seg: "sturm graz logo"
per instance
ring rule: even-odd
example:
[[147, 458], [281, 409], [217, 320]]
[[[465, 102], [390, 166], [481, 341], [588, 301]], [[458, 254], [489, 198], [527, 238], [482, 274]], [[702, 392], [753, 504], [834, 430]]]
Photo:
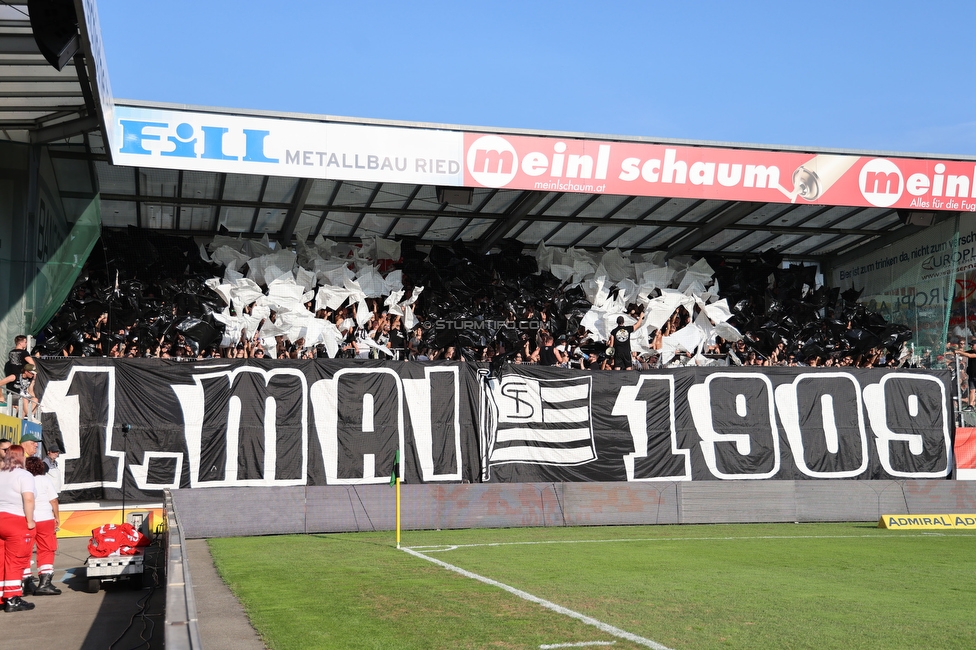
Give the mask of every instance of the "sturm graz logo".
[[536, 414], [536, 408], [529, 397], [530, 390], [527, 384], [523, 381], [510, 381], [502, 385], [501, 394], [513, 401], [508, 406], [507, 414], [509, 418], [513, 420], [530, 419]]
[[490, 445], [488, 460], [490, 464], [521, 463], [548, 465], [580, 465], [597, 459], [592, 424], [591, 411], [592, 377], [565, 379], [534, 379], [517, 375], [510, 375], [503, 378], [495, 390], [498, 420]]

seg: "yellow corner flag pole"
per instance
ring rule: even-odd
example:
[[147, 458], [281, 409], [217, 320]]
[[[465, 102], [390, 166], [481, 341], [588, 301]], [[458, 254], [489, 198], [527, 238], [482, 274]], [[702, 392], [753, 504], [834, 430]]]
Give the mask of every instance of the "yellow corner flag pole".
[[400, 540], [401, 536], [400, 532], [401, 528], [401, 496], [400, 485], [401, 481], [398, 475], [396, 479], [396, 548], [400, 549]]
[[400, 492], [400, 453], [398, 448], [395, 454], [393, 470], [391, 477], [390, 485], [395, 487], [395, 501], [396, 543], [396, 549], [400, 548], [401, 505]]

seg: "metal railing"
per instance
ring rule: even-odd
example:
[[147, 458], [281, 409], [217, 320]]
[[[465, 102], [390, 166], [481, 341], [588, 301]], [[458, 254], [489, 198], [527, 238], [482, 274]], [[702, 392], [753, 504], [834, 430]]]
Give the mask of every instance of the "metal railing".
[[[7, 415], [21, 419], [28, 419], [34, 422], [40, 422], [41, 407], [39, 400], [28, 395], [23, 395], [19, 391], [11, 390], [5, 386], [0, 389], [0, 414]], [[23, 399], [31, 403], [30, 414], [27, 418], [21, 418], [20, 403]]]
[[202, 650], [202, 643], [199, 631], [197, 613], [184, 534], [174, 507], [171, 491], [167, 488], [164, 492], [164, 503], [166, 523], [165, 542], [167, 583], [165, 617], [165, 647], [169, 650]]

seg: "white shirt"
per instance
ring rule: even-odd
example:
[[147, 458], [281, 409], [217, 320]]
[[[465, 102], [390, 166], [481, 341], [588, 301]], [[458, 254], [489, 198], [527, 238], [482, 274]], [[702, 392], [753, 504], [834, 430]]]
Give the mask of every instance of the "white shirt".
[[22, 496], [24, 492], [36, 493], [34, 476], [22, 468], [15, 468], [10, 471], [0, 471], [0, 512], [3, 512], [23, 517], [25, 514]]
[[54, 520], [54, 513], [51, 501], [58, 498], [58, 494], [55, 489], [49, 476], [45, 475], [34, 476], [36, 492], [34, 519], [36, 522]]
[[364, 340], [370, 336], [366, 330], [363, 330], [358, 333], [354, 343], [356, 351], [356, 358], [363, 359], [369, 359], [370, 347]]
[[57, 494], [59, 494], [62, 488], [63, 481], [59, 466], [49, 467], [49, 471], [45, 475], [51, 482]]

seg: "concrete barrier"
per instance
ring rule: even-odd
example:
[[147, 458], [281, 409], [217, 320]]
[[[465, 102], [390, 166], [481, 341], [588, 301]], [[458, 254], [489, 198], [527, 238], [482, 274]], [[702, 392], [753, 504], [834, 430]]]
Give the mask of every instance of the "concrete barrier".
[[[427, 484], [402, 486], [402, 526], [404, 530], [543, 526], [862, 521], [877, 521], [882, 514], [945, 513], [976, 512], [976, 482], [944, 480], [850, 481], [833, 480], [783, 481], [744, 481], [608, 483]], [[178, 530], [187, 538], [200, 538], [298, 533], [381, 531], [395, 528], [394, 490], [384, 485], [360, 486], [318, 486], [267, 488], [242, 487], [172, 490], [171, 499], [179, 515]]]
[[166, 520], [165, 545], [166, 576], [167, 586], [164, 624], [165, 632], [165, 647], [169, 650], [202, 650], [196, 607], [185, 546], [185, 537], [175, 508], [170, 490], [164, 490], [164, 504]]

